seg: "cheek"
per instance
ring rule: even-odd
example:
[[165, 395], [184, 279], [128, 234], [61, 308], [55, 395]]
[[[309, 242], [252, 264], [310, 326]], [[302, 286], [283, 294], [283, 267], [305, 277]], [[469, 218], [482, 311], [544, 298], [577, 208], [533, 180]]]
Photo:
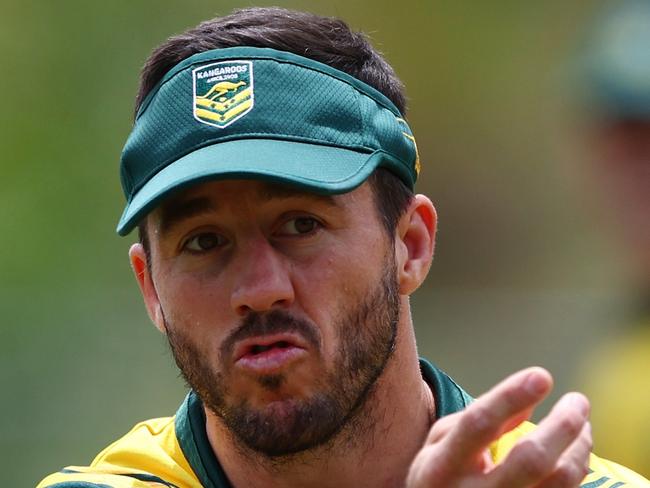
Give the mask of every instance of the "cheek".
[[294, 268], [294, 283], [297, 303], [310, 319], [319, 326], [323, 342], [323, 355], [329, 358], [336, 356], [338, 349], [339, 327], [344, 326], [346, 317], [353, 313], [359, 305], [366, 297], [369, 291], [374, 288], [383, 275], [384, 254], [385, 250], [381, 245], [368, 248], [364, 245], [356, 248], [352, 246], [335, 246], [329, 253], [321, 255], [309, 263]]
[[[185, 275], [165, 280], [159, 291], [161, 305], [168, 323], [190, 338], [195, 344], [200, 345], [205, 343], [209, 344], [216, 340], [218, 344], [228, 328], [226, 322], [226, 314], [229, 309], [224, 298], [225, 294], [216, 290], [213, 284], [194, 276]], [[215, 347], [212, 343], [209, 347]]]

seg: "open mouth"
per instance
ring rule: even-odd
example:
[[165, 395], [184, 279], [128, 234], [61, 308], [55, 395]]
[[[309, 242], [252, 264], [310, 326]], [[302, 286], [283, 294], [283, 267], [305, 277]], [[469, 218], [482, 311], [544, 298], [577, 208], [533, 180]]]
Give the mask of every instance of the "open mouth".
[[307, 354], [307, 347], [299, 337], [294, 337], [291, 335], [282, 334], [282, 337], [276, 336], [259, 337], [251, 338], [241, 342], [236, 348], [235, 353], [235, 364], [239, 367], [257, 373], [263, 373], [267, 374], [271, 372], [276, 371], [303, 357]]
[[288, 341], [279, 341], [268, 345], [260, 345], [258, 344], [251, 346], [248, 354], [257, 355], [272, 349], [274, 348], [285, 349], [293, 346]]

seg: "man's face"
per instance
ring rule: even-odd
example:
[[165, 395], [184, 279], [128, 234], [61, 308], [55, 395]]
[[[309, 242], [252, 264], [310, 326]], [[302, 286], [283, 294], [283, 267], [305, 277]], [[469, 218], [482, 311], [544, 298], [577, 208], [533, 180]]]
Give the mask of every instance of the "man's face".
[[280, 456], [308, 449], [330, 440], [344, 425], [354, 425], [354, 414], [361, 409], [394, 349], [399, 315], [399, 299], [393, 246], [375, 212], [372, 191], [367, 184], [348, 194], [326, 198], [256, 181], [224, 181], [201, 184], [165, 203], [149, 217], [148, 229], [151, 246], [152, 281], [157, 297], [159, 327], [165, 328], [176, 362], [188, 382], [205, 404], [244, 445], [268, 456]]

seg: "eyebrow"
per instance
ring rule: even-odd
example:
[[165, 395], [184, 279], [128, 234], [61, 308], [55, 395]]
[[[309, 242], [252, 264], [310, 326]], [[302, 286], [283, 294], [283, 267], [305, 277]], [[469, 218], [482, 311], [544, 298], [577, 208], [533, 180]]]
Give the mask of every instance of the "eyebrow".
[[184, 220], [213, 211], [215, 207], [212, 201], [206, 197], [198, 197], [185, 200], [174, 200], [161, 206], [161, 210], [159, 224], [159, 230], [161, 234], [166, 234], [175, 226]]
[[[163, 235], [169, 232], [177, 225], [184, 220], [188, 219], [215, 211], [218, 206], [211, 199], [205, 196], [197, 196], [197, 197], [186, 199], [174, 199], [162, 205], [160, 210], [159, 231]], [[311, 193], [295, 188], [283, 185], [273, 184], [267, 184], [260, 188], [258, 192], [258, 196], [262, 202], [268, 202], [274, 200], [285, 200], [297, 198], [310, 200], [331, 207], [339, 208], [342, 204], [332, 195], [326, 195]]]

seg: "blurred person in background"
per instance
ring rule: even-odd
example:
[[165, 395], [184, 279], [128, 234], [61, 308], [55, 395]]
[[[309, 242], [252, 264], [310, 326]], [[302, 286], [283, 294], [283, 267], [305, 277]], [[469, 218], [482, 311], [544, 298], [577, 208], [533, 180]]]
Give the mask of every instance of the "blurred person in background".
[[607, 338], [595, 351], [591, 351], [581, 370], [581, 382], [593, 403], [592, 419], [595, 445], [599, 451], [649, 476], [650, 472], [650, 1], [630, 1], [608, 8], [593, 24], [581, 53], [579, 84], [583, 108], [588, 111], [587, 130], [589, 157], [600, 186], [602, 203], [609, 206], [615, 219], [613, 228], [620, 237], [629, 256], [634, 292], [630, 300], [630, 317], [618, 328], [614, 339]]

